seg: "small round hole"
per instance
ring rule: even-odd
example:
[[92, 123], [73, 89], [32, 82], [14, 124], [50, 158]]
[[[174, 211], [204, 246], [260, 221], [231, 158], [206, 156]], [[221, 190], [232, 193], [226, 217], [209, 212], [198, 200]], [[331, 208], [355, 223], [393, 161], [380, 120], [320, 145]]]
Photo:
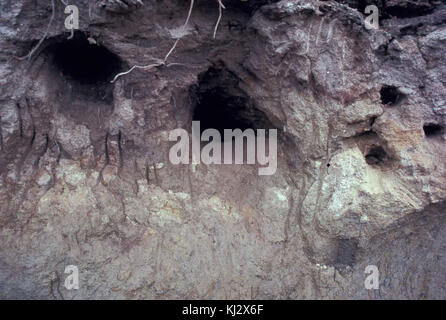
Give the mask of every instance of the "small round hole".
[[405, 97], [405, 95], [399, 91], [397, 87], [393, 86], [383, 86], [380, 91], [381, 99], [382, 104], [390, 106], [394, 106], [398, 105], [402, 103]]
[[384, 149], [380, 146], [373, 146], [369, 151], [365, 157], [366, 162], [370, 165], [377, 165], [384, 162], [387, 158], [387, 154]]
[[427, 138], [428, 137], [433, 137], [442, 135], [444, 131], [444, 127], [438, 124], [434, 124], [430, 123], [431, 124], [426, 124], [423, 126], [423, 130]]

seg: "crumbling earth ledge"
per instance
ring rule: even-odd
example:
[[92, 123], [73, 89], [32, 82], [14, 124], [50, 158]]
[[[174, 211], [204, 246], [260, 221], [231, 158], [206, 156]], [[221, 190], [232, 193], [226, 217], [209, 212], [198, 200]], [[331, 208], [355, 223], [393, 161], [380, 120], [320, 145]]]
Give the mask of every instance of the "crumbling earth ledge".
[[[0, 268], [0, 297], [8, 299], [389, 299], [446, 299], [446, 88], [446, 6], [436, 1], [376, 1], [381, 14], [379, 30], [365, 28], [363, 9], [371, 1], [223, 1], [226, 7], [214, 39], [218, 1], [196, 0], [186, 28], [182, 29], [189, 9], [189, 1], [174, 0], [152, 1], [71, 0], [51, 1], [2, 0], [0, 6]], [[260, 128], [271, 127], [279, 129], [277, 173], [272, 176], [259, 176], [257, 165], [174, 165], [169, 162], [169, 131], [178, 128], [190, 129], [192, 119], [199, 120], [203, 106], [222, 108], [229, 115], [217, 123], [230, 128], [240, 122]], [[73, 35], [65, 28], [64, 2], [79, 7], [80, 28]], [[71, 264], [79, 269], [79, 290], [66, 290], [64, 269]], [[135, 70], [111, 83], [113, 77], [135, 65], [157, 64], [181, 37], [166, 62], [148, 70]], [[369, 264], [379, 269], [379, 289], [368, 290], [364, 284]], [[33, 54], [25, 58], [45, 36]]]

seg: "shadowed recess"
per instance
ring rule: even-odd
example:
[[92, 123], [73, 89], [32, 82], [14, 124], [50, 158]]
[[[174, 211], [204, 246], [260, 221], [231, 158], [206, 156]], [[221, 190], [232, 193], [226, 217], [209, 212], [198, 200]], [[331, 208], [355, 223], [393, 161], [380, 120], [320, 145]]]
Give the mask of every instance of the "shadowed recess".
[[399, 91], [397, 87], [393, 86], [388, 86], [386, 85], [381, 88], [380, 92], [381, 100], [382, 104], [390, 106], [396, 106], [400, 104], [404, 101], [405, 97], [405, 95]]
[[191, 94], [195, 103], [193, 111], [193, 121], [200, 121], [201, 132], [207, 129], [217, 129], [223, 137], [224, 129], [239, 129], [244, 130], [249, 128], [256, 129], [269, 129], [273, 127], [265, 114], [260, 110], [256, 108], [250, 98], [244, 91], [239, 88], [239, 79], [229, 71], [225, 69], [210, 68], [208, 71], [199, 77], [199, 83], [191, 89]]
[[381, 163], [385, 162], [388, 157], [386, 152], [385, 151], [381, 146], [372, 146], [369, 151], [366, 155], [365, 158], [366, 162], [370, 165], [377, 165]]
[[431, 137], [440, 136], [444, 133], [444, 127], [438, 124], [430, 123], [429, 124], [425, 124], [423, 127], [424, 132], [427, 137]]
[[83, 33], [77, 32], [73, 39], [53, 44], [47, 49], [53, 56], [54, 65], [61, 71], [62, 75], [71, 80], [84, 84], [97, 84], [109, 82], [121, 69], [121, 61], [119, 57], [103, 46], [95, 44], [91, 44]]
[[359, 245], [357, 240], [355, 239], [339, 239], [337, 243], [337, 252], [336, 257], [334, 263], [334, 265], [339, 266], [353, 266], [356, 260]]

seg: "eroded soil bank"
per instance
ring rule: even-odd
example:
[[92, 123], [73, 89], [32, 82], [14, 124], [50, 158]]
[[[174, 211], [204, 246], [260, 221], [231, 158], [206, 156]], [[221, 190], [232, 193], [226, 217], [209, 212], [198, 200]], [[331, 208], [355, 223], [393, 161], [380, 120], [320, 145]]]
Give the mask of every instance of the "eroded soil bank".
[[[79, 8], [80, 28], [71, 36], [65, 25], [64, 1], [1, 0], [0, 11], [0, 298], [84, 299], [88, 298], [209, 299], [334, 299], [446, 298], [446, 86], [446, 6], [439, 1], [313, 1], [305, 0], [261, 1], [227, 1], [214, 39], [214, 32], [219, 13], [218, 1], [196, 0], [186, 28], [182, 30], [190, 6], [187, 0], [101, 1], [65, 0]], [[258, 176], [258, 165], [173, 165], [169, 160], [169, 131], [179, 128], [190, 130], [192, 120], [200, 120], [206, 128], [276, 128], [278, 132], [278, 169], [273, 176]], [[380, 13], [380, 29], [366, 29], [364, 7], [376, 3]], [[66, 290], [64, 268], [70, 264], [79, 268], [79, 290]], [[379, 290], [366, 290], [364, 269], [371, 264], [379, 269]], [[134, 65], [157, 65], [147, 70], [139, 69], [110, 82], [117, 75]], [[179, 37], [183, 37], [164, 63], [160, 63]]]

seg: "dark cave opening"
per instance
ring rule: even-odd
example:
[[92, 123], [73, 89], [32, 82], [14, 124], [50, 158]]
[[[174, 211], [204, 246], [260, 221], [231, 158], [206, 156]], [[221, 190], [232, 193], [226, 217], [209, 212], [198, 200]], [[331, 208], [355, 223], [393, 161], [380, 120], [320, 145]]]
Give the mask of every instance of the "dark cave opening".
[[368, 165], [378, 165], [386, 161], [388, 157], [386, 151], [380, 146], [372, 146], [368, 152], [365, 156], [365, 159]]
[[430, 137], [441, 136], [444, 132], [444, 127], [438, 124], [430, 123], [429, 124], [425, 124], [423, 127], [423, 130], [426, 136], [426, 137]]
[[199, 77], [199, 83], [190, 90], [195, 104], [193, 111], [193, 121], [200, 121], [200, 133], [207, 129], [217, 129], [220, 133], [223, 140], [224, 136], [224, 129], [240, 129], [243, 131], [247, 129], [272, 129], [273, 126], [267, 117], [264, 112], [255, 107], [251, 99], [244, 91], [239, 88], [239, 78], [226, 69], [212, 68]]
[[221, 87], [217, 87], [202, 93], [194, 111], [193, 120], [196, 121], [200, 121], [202, 131], [210, 128], [217, 129], [222, 135], [224, 129], [234, 129], [238, 128], [244, 130], [248, 128], [252, 128], [252, 124], [242, 114], [247, 102], [245, 97], [235, 97], [230, 95]]
[[46, 49], [52, 54], [54, 64], [66, 78], [79, 83], [92, 85], [110, 82], [114, 75], [120, 71], [122, 62], [120, 58], [103, 46], [96, 44], [91, 44], [85, 34], [77, 31], [72, 39], [54, 43]]
[[110, 82], [116, 74], [120, 72], [123, 68], [123, 62], [118, 56], [110, 51], [105, 47], [97, 44], [83, 32], [75, 32], [73, 38], [69, 39], [59, 36], [48, 40], [48, 44], [44, 51], [54, 71], [54, 80], [59, 81], [63, 79], [67, 85], [66, 89], [72, 101], [83, 101], [104, 103], [110, 105], [113, 100], [113, 91], [114, 85]]
[[398, 87], [385, 85], [381, 88], [380, 92], [381, 100], [382, 104], [390, 106], [396, 106], [400, 104], [404, 101], [405, 97], [405, 95], [399, 91]]

